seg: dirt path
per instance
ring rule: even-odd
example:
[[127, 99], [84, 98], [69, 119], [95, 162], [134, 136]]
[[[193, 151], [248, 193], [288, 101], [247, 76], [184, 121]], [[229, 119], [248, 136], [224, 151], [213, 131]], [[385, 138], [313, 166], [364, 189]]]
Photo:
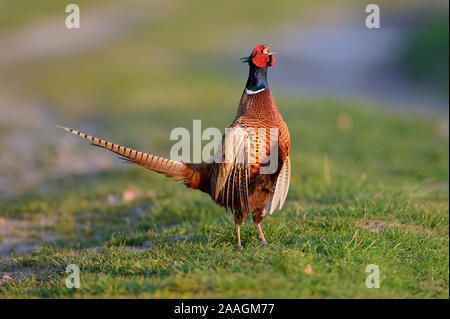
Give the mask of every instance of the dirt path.
[[[81, 29], [71, 29], [65, 27], [66, 14], [62, 10], [61, 17], [45, 20], [8, 33], [0, 39], [0, 114], [0, 198], [12, 195], [34, 185], [38, 185], [45, 178], [54, 177], [66, 173], [83, 173], [104, 168], [117, 167], [117, 161], [101, 152], [83, 149], [83, 154], [73, 139], [57, 133], [54, 125], [60, 122], [53, 108], [41, 101], [31, 100], [20, 95], [20, 88], [12, 88], [3, 76], [5, 69], [13, 69], [15, 65], [20, 65], [48, 59], [86, 53], [99, 48], [123, 37], [149, 18], [147, 10], [142, 10], [141, 6], [131, 6], [123, 4], [117, 4], [98, 7], [88, 11], [81, 10]], [[91, 131], [95, 131], [95, 127], [84, 127]]]
[[[76, 173], [83, 173], [118, 167], [119, 163], [115, 158], [97, 150], [84, 148], [67, 134], [59, 134], [54, 125], [60, 123], [58, 115], [53, 107], [42, 101], [29, 99], [21, 95], [20, 88], [11, 87], [4, 75], [6, 70], [14, 70], [14, 67], [47, 59], [83, 54], [95, 50], [120, 39], [134, 30], [140, 24], [151, 18], [148, 11], [137, 5], [130, 6], [123, 3], [101, 6], [85, 12], [81, 7], [81, 29], [68, 30], [64, 23], [66, 15], [63, 10], [60, 17], [42, 21], [5, 34], [0, 39], [0, 193], [0, 201], [12, 196], [17, 196], [22, 191], [34, 186], [39, 187], [45, 179]], [[8, 256], [12, 250], [17, 254], [24, 254], [52, 240], [54, 236], [44, 231], [45, 224], [35, 224], [26, 220], [5, 218], [0, 210], [0, 256]], [[31, 238], [29, 229], [37, 230], [41, 236], [37, 238]], [[96, 129], [95, 124], [88, 128], [85, 123], [81, 127], [95, 133]]]
[[86, 11], [80, 8], [81, 25], [80, 29], [68, 29], [65, 25], [66, 12], [62, 11], [60, 17], [36, 23], [11, 32], [0, 38], [0, 78], [2, 69], [19, 63], [36, 61], [61, 56], [65, 57], [93, 50], [118, 39], [132, 31], [136, 26], [145, 21], [147, 12], [140, 10], [140, 6], [131, 6], [123, 4], [115, 4], [115, 6], [105, 5]]
[[415, 22], [416, 7], [386, 11], [382, 17], [382, 25], [380, 29], [367, 29], [364, 24], [365, 15], [363, 6], [348, 6], [342, 5], [331, 8], [328, 6], [311, 13], [297, 24], [289, 25], [280, 34], [278, 46], [280, 51], [278, 69], [273, 72], [273, 80], [281, 84], [279, 88], [291, 93], [300, 94], [304, 96], [324, 96], [328, 95], [369, 101], [376, 105], [416, 112], [422, 115], [448, 115], [448, 99], [425, 87], [414, 83], [404, 75], [395, 58], [400, 52], [408, 37], [411, 27]]

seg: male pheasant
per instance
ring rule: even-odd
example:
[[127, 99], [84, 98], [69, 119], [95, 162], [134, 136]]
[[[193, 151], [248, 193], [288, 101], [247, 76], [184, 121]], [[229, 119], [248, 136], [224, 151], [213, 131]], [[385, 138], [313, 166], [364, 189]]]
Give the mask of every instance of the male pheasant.
[[241, 248], [240, 227], [247, 215], [251, 213], [261, 241], [265, 246], [267, 243], [260, 224], [266, 213], [272, 214], [276, 207], [282, 208], [288, 192], [290, 177], [290, 163], [289, 159], [290, 141], [289, 131], [276, 105], [267, 81], [267, 69], [275, 64], [274, 52], [269, 52], [271, 45], [256, 45], [250, 56], [240, 60], [249, 64], [249, 76], [239, 106], [236, 117], [230, 127], [234, 134], [225, 134], [222, 139], [222, 143], [217, 152], [211, 159], [198, 164], [176, 161], [156, 156], [118, 145], [80, 132], [66, 127], [60, 127], [67, 131], [80, 136], [88, 140], [95, 145], [105, 148], [125, 158], [131, 162], [180, 181], [190, 188], [197, 189], [209, 194], [217, 204], [231, 210], [234, 214], [237, 242]]

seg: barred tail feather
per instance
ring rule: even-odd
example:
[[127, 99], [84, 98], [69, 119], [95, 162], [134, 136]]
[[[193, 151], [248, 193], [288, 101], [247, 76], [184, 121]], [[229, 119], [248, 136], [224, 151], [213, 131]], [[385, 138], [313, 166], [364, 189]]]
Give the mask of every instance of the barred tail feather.
[[119, 145], [91, 136], [73, 129], [57, 125], [58, 128], [61, 128], [71, 133], [79, 136], [89, 141], [94, 145], [107, 149], [119, 155], [128, 161], [144, 167], [151, 170], [165, 175], [188, 184], [192, 176], [193, 172], [188, 166], [180, 162], [142, 152]]

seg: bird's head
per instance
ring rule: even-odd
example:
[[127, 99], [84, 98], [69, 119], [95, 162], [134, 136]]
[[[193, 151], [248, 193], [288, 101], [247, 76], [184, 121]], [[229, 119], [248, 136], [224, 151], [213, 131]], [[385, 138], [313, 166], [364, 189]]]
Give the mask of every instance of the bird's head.
[[271, 49], [272, 44], [263, 45], [261, 44], [255, 47], [252, 52], [250, 56], [248, 57], [241, 58], [242, 63], [248, 63], [251, 67], [253, 66], [257, 68], [266, 68], [269, 66], [273, 66], [275, 62], [275, 60], [274, 56], [275, 52], [269, 52], [270, 47]]
[[252, 94], [255, 92], [258, 92], [264, 89], [268, 88], [267, 77], [267, 71], [269, 66], [273, 66], [275, 62], [274, 56], [275, 52], [269, 52], [271, 44], [266, 45], [257, 45], [253, 50], [250, 56], [240, 59], [244, 63], [249, 63], [249, 76], [246, 85], [246, 92]]

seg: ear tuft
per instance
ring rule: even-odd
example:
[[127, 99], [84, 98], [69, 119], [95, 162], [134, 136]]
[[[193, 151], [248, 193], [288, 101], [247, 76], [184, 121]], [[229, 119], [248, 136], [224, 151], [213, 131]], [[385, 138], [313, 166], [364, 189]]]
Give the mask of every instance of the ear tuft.
[[242, 63], [248, 63], [250, 59], [250, 57], [244, 57], [240, 59]]

